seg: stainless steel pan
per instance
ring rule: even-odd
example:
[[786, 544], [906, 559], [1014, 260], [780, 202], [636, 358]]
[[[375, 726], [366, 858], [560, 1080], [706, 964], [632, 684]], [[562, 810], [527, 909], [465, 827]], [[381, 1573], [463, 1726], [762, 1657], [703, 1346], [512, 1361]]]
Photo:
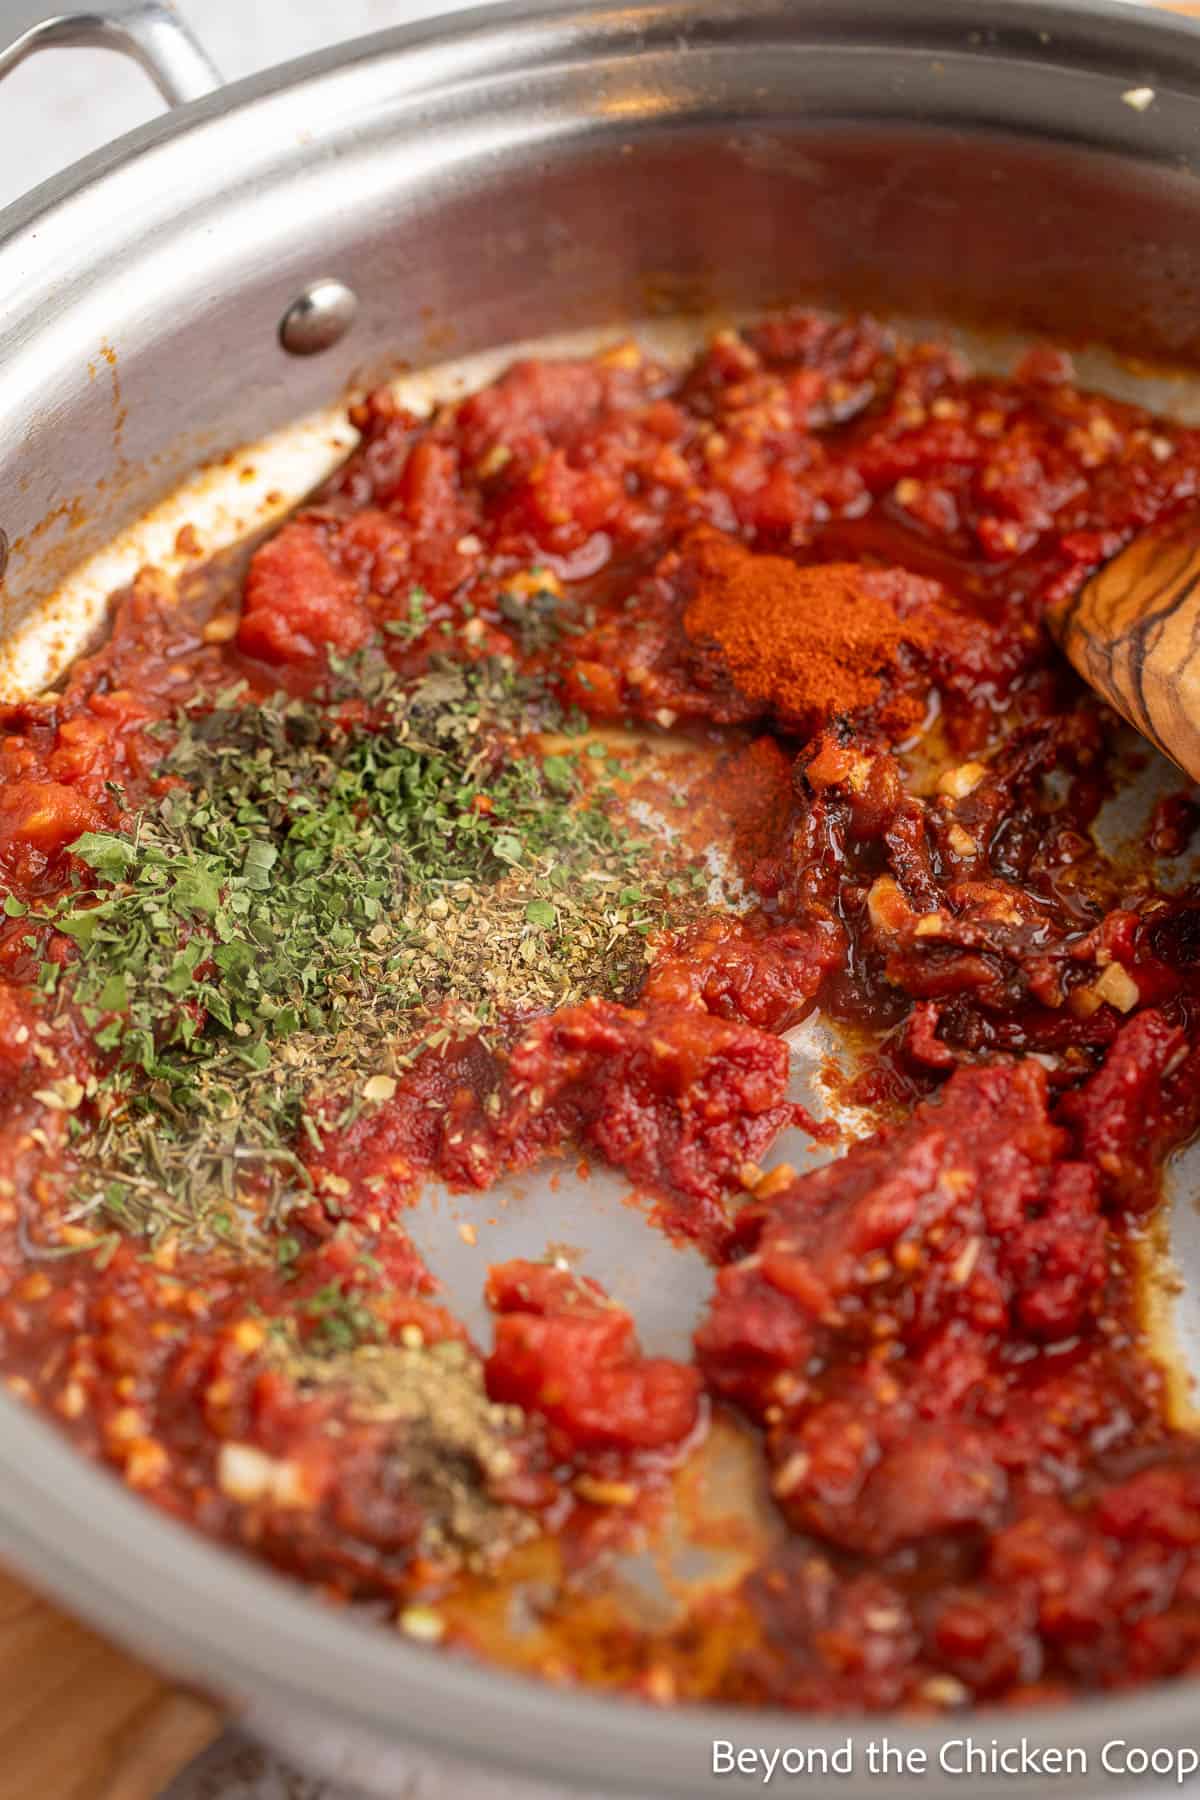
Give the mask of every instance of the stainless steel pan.
[[[650, 311], [757, 307], [808, 296], [1094, 340], [1193, 369], [1200, 359], [1200, 38], [1190, 25], [1112, 3], [1028, 0], [652, 0], [643, 6], [505, 6], [367, 39], [226, 89], [167, 5], [125, 3], [51, 21], [0, 0], [0, 73], [41, 44], [105, 41], [133, 51], [177, 108], [0, 214], [0, 523], [9, 547], [0, 639], [15, 642], [69, 567], [98, 550], [202, 462], [329, 402], [364, 371], [459, 356], [544, 332], [596, 328]], [[665, 1712], [531, 1686], [424, 1652], [347, 1619], [159, 1517], [76, 1456], [37, 1420], [0, 1396], [0, 1551], [33, 1579], [116, 1636], [243, 1709], [251, 1727], [300, 1758], [385, 1795], [427, 1755], [487, 1767], [494, 1785], [551, 1781], [590, 1791], [693, 1796], [711, 1781], [711, 1741], [831, 1747], [846, 1740], [842, 1723], [702, 1710]], [[1067, 1710], [886, 1730], [892, 1743], [927, 1749], [936, 1787], [939, 1747], [949, 1735], [1084, 1747], [1093, 1775], [1056, 1782], [1063, 1794], [1099, 1787], [1100, 1746], [1115, 1738], [1163, 1749], [1195, 1740], [1196, 1690], [1181, 1686]], [[1178, 1231], [1176, 1249], [1200, 1292], [1200, 1231]], [[888, 1790], [860, 1761], [838, 1788], [849, 1797]], [[1036, 1793], [1039, 1779], [978, 1777], [973, 1792]], [[50, 664], [70, 651], [71, 620], [58, 614]]]

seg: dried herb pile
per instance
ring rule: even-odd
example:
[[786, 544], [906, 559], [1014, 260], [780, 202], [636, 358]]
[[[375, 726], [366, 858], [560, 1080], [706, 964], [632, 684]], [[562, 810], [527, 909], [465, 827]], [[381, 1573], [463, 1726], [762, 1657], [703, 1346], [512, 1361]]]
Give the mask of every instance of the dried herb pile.
[[505, 667], [444, 665], [407, 690], [385, 672], [340, 667], [341, 703], [246, 699], [239, 687], [174, 723], [160, 773], [171, 783], [161, 800], [141, 810], [129, 835], [88, 833], [71, 847], [85, 873], [45, 920], [74, 939], [80, 956], [64, 970], [42, 964], [47, 1004], [75, 1007], [108, 1065], [102, 1080], [58, 1097], [74, 1113], [80, 1170], [72, 1218], [100, 1215], [131, 1231], [254, 1239], [279, 1220], [308, 1180], [296, 1144], [320, 1139], [308, 1105], [314, 1092], [344, 1094], [346, 1113], [390, 1097], [397, 1077], [421, 1051], [593, 992], [633, 992], [646, 962], [646, 933], [700, 879], [675, 872], [611, 816], [621, 763], [595, 743], [565, 754], [538, 755], [530, 731], [547, 720], [543, 699]]

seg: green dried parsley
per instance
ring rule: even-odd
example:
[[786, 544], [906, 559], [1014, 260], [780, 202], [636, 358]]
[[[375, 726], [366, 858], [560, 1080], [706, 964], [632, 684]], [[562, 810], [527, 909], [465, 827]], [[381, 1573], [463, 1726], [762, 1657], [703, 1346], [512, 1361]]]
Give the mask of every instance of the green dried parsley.
[[424, 1048], [593, 993], [632, 994], [641, 980], [647, 932], [678, 903], [669, 857], [615, 822], [606, 775], [574, 754], [540, 758], [526, 743], [539, 696], [505, 667], [445, 665], [404, 690], [384, 667], [336, 663], [336, 705], [277, 698], [250, 703], [237, 686], [176, 720], [160, 772], [173, 785], [138, 814], [132, 834], [86, 833], [71, 849], [92, 874], [42, 919], [74, 939], [80, 956], [46, 998], [59, 1009], [71, 1002], [112, 1067], [88, 1103], [96, 1119], [74, 1142], [80, 1169], [71, 1219], [103, 1214], [129, 1232], [258, 1243], [311, 1183], [296, 1145], [321, 1146], [310, 1104], [315, 1093], [348, 1095], [347, 1120], [364, 1103], [363, 1086], [400, 1073]]

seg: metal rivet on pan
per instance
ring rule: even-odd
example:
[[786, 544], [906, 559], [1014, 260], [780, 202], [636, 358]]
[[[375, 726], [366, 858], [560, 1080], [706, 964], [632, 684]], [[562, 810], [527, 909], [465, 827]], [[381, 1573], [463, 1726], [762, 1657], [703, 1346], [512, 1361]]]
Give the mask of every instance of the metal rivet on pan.
[[330, 348], [342, 338], [353, 322], [357, 309], [357, 297], [343, 282], [333, 278], [321, 278], [312, 282], [287, 309], [280, 323], [279, 336], [282, 347], [293, 355], [312, 355]]

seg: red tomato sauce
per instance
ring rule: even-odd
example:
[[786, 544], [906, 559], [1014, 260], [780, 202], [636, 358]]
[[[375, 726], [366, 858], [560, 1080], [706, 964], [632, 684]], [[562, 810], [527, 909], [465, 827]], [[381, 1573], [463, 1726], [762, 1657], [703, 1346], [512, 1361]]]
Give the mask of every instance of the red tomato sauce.
[[[1200, 435], [1073, 386], [1067, 358], [1033, 355], [1009, 378], [974, 374], [948, 346], [899, 344], [878, 324], [796, 313], [717, 338], [682, 372], [625, 347], [593, 359], [529, 362], [423, 420], [379, 392], [351, 411], [362, 442], [320, 494], [252, 554], [244, 577], [176, 595], [151, 571], [115, 600], [110, 633], [54, 693], [6, 708], [0, 728], [0, 1363], [9, 1387], [161, 1509], [321, 1587], [442, 1636], [437, 1603], [462, 1580], [497, 1580], [519, 1546], [554, 1537], [580, 1562], [641, 1527], [717, 1411], [752, 1426], [780, 1531], [731, 1600], [739, 1624], [702, 1664], [680, 1635], [624, 1630], [619, 1657], [560, 1647], [554, 1677], [821, 1711], [1021, 1702], [1180, 1676], [1200, 1665], [1200, 1439], [1168, 1419], [1162, 1372], [1140, 1330], [1132, 1247], [1160, 1199], [1163, 1162], [1200, 1121], [1200, 894], [1161, 886], [1155, 856], [1183, 853], [1198, 815], [1185, 794], [1165, 801], [1136, 856], [1107, 858], [1091, 831], [1128, 758], [1128, 739], [1055, 653], [1043, 617], [1142, 529], [1196, 501]], [[125, 1100], [112, 1026], [126, 1001], [77, 998], [88, 939], [60, 928], [62, 895], [107, 893], [80, 863], [84, 833], [128, 839], [182, 781], [163, 761], [181, 723], [287, 694], [347, 744], [388, 730], [368, 691], [346, 693], [345, 671], [365, 656], [411, 685], [446, 663], [516, 671], [578, 723], [688, 732], [722, 760], [685, 822], [691, 851], [720, 816], [745, 899], [650, 922], [637, 973], [554, 1006], [519, 1005], [399, 1059], [363, 1105], [317, 1090], [289, 1147], [300, 1197], [253, 1249], [78, 1208], [80, 1170]], [[479, 1192], [549, 1156], [581, 1153], [621, 1171], [713, 1264], [713, 1288], [687, 1363], [644, 1354], [629, 1314], [559, 1262], [501, 1264], [485, 1277], [495, 1342], [472, 1344], [405, 1235], [404, 1214], [427, 1177]], [[880, 700], [853, 713], [777, 714], [687, 637], [697, 527], [806, 566], [849, 565], [920, 629], [879, 675]], [[800, 1116], [788, 1096], [788, 1032], [817, 1006], [864, 1051], [851, 1097], [874, 1111], [875, 1128], [821, 1168], [760, 1173], [774, 1138]], [[172, 991], [198, 1034], [224, 1029], [200, 988], [221, 958], [196, 905], [179, 941], [197, 946]], [[468, 810], [490, 830], [492, 754]], [[523, 756], [552, 755], [532, 721]]]

